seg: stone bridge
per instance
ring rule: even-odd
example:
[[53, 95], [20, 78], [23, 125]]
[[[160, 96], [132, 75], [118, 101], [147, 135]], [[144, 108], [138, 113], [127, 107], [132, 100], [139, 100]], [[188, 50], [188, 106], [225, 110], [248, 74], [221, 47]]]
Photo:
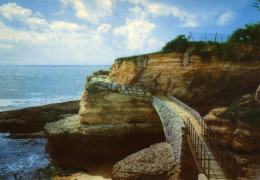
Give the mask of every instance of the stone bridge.
[[[159, 96], [153, 97], [153, 105], [159, 116], [161, 120], [166, 138], [167, 142], [170, 143], [173, 149], [176, 161], [180, 161], [181, 157], [182, 135], [182, 127], [186, 127], [188, 130], [187, 140], [188, 138], [189, 145], [198, 169], [200, 173], [199, 179], [236, 179], [235, 175], [233, 174], [227, 178], [224, 168], [221, 168], [220, 165], [225, 168], [224, 163], [222, 155], [222, 164], [218, 162], [219, 157], [215, 158], [215, 154], [210, 151], [212, 151], [208, 146], [206, 142], [205, 132], [204, 132], [206, 125], [203, 119], [198, 112], [177, 99], [169, 95], [165, 96]], [[222, 151], [221, 151], [223, 156], [223, 149]]]

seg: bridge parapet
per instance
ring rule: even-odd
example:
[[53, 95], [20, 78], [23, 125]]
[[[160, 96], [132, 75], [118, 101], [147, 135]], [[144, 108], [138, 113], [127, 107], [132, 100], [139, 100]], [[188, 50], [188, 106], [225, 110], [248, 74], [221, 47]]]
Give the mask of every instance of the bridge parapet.
[[201, 116], [200, 113], [195, 110], [189, 106], [183, 103], [183, 102], [176, 98], [168, 94], [167, 93], [168, 98], [174, 101], [180, 105], [181, 106], [185, 108], [185, 110], [189, 111], [198, 121], [202, 126], [205, 124], [204, 120]]
[[182, 131], [183, 121], [181, 117], [179, 116], [177, 112], [172, 109], [162, 101], [159, 99], [155, 97], [153, 97], [153, 105], [159, 116], [161, 120], [166, 138], [167, 142], [172, 146], [174, 152], [173, 152], [175, 156], [175, 160], [178, 162], [180, 162], [181, 151], [182, 141]]

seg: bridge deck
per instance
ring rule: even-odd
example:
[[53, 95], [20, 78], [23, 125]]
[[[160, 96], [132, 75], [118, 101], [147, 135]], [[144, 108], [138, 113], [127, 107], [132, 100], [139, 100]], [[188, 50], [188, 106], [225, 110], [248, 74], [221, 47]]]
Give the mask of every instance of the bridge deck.
[[[224, 173], [213, 155], [207, 145], [204, 139], [202, 132], [201, 126], [196, 118], [189, 112], [183, 107], [181, 106], [177, 103], [171, 100], [166, 96], [155, 96], [164, 102], [166, 104], [180, 115], [184, 121], [187, 126], [188, 122], [188, 118], [189, 119], [200, 138], [209, 155], [212, 160], [210, 162], [210, 168], [211, 166], [210, 175], [210, 179], [219, 179], [223, 180], [227, 179]], [[191, 148], [193, 147], [191, 146], [190, 146]]]

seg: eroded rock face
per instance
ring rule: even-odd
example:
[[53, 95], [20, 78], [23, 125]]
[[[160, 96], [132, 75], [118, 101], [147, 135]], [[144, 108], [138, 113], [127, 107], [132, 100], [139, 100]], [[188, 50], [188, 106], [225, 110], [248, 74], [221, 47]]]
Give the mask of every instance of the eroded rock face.
[[158, 143], [129, 156], [115, 164], [112, 171], [112, 179], [115, 180], [147, 180], [178, 179], [178, 174], [179, 164], [175, 161], [172, 149], [170, 144], [164, 142], [162, 143]]
[[217, 117], [217, 116], [225, 111], [226, 111], [227, 108], [225, 107], [218, 107], [220, 108], [215, 108], [210, 111], [205, 117], [204, 115], [204, 119], [206, 123], [206, 124], [210, 126], [212, 130], [214, 130], [216, 133], [221, 139], [224, 144], [228, 146], [232, 143], [234, 137], [233, 133], [235, 129], [235, 126], [227, 119], [222, 119]]
[[259, 104], [255, 100], [255, 94], [248, 94], [243, 96], [235, 101], [228, 107], [215, 108], [208, 113], [204, 118], [208, 125], [212, 127], [229, 148], [232, 151], [236, 158], [237, 166], [237, 179], [258, 179], [260, 174], [260, 163], [259, 159], [260, 155], [259, 151], [260, 149], [260, 144], [259, 137], [260, 139], [259, 122]]
[[260, 144], [259, 140], [260, 136], [260, 132], [256, 129], [254, 127], [248, 126], [240, 126], [234, 131], [233, 136], [234, 134], [234, 139], [231, 145], [234, 149], [246, 152], [260, 151]]
[[256, 89], [259, 84], [260, 78], [260, 62], [255, 62], [243, 63], [241, 62], [233, 63], [216, 59], [216, 57], [212, 56], [210, 62], [202, 62], [200, 57], [195, 55], [191, 56], [189, 65], [185, 66], [183, 65], [182, 56], [180, 53], [171, 53], [148, 55], [146, 64], [146, 68], [141, 68], [137, 66], [137, 59], [120, 60], [116, 61], [110, 69], [109, 79], [120, 84], [138, 87], [151, 92], [156, 92], [161, 91], [166, 92], [174, 96], [198, 110], [201, 114], [206, 114], [210, 109], [230, 104], [235, 98], [244, 94], [252, 92]]
[[54, 159], [61, 165], [71, 168], [87, 169], [87, 167], [94, 164], [99, 165], [106, 163], [114, 163], [139, 150], [147, 147], [152, 144], [166, 140], [165, 139], [163, 130], [160, 124], [140, 123], [128, 123], [124, 122], [116, 124], [103, 123], [92, 125], [81, 124], [78, 115], [66, 119], [46, 124], [45, 130], [48, 140], [46, 149], [53, 159]]
[[103, 124], [107, 123], [111, 124], [126, 123], [133, 123], [131, 124], [140, 123], [145, 123], [154, 124], [154, 123], [159, 125], [160, 121], [159, 117], [154, 109], [152, 105], [152, 97], [141, 97], [129, 96], [122, 94], [111, 92], [104, 91], [99, 93], [94, 94], [90, 94], [86, 92], [83, 93], [82, 98], [80, 105], [80, 111], [79, 111], [81, 123], [88, 124]]

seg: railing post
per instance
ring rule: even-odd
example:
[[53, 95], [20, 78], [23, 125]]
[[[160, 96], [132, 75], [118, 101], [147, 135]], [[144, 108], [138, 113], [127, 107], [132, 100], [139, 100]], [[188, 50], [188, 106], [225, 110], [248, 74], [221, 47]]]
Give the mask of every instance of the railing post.
[[210, 179], [210, 156], [208, 155], [209, 160], [208, 161], [208, 179]]
[[236, 180], [236, 159], [234, 157], [234, 170], [233, 168], [234, 172], [233, 179]]
[[204, 151], [204, 159], [203, 157], [204, 165], [204, 173], [206, 173], [205, 170], [205, 149]]
[[221, 147], [222, 151], [221, 154], [222, 152], [222, 157], [221, 161], [222, 163], [222, 167], [224, 167], [224, 158], [223, 147], [222, 149]]

